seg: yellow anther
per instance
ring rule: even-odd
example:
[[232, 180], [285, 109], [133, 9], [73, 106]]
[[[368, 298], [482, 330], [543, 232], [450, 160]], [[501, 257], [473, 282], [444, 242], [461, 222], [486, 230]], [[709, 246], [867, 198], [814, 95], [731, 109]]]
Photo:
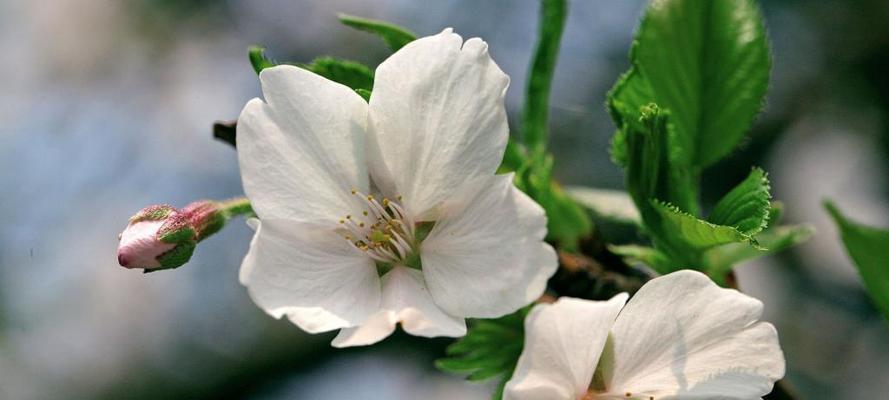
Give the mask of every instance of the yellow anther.
[[339, 221], [340, 224], [344, 224], [345, 222], [345, 220], [341, 219]]
[[372, 195], [367, 195], [366, 197], [368, 201], [372, 201], [374, 200], [374, 196]]
[[383, 206], [388, 206], [390, 202], [388, 198], [383, 198], [382, 202]]
[[346, 218], [347, 219], [351, 220], [352, 216], [351, 218], [351, 215], [347, 215]]
[[358, 227], [364, 227], [365, 225], [365, 223], [364, 222], [360, 222], [358, 225], [360, 226]]
[[357, 189], [353, 189], [355, 188], [351, 189], [351, 194], [356, 195], [357, 193]]
[[366, 211], [364, 211], [362, 212], [364, 216], [368, 216], [368, 212]]
[[398, 194], [397, 199], [399, 202], [403, 200], [403, 198], [400, 194], [399, 196]]

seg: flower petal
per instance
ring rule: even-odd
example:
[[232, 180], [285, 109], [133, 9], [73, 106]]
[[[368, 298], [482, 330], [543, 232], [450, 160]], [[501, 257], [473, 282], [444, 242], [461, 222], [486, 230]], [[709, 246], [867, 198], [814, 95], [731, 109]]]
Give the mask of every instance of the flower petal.
[[422, 244], [420, 250], [425, 280], [436, 303], [449, 314], [463, 317], [486, 318], [498, 317], [516, 310], [542, 295], [546, 281], [555, 271], [557, 264], [555, 253], [550, 246], [544, 243], [546, 220], [542, 209], [512, 185], [512, 174], [480, 178], [465, 185], [444, 204], [438, 221]]
[[507, 384], [504, 393], [504, 400], [574, 400], [586, 393], [591, 383], [595, 369], [606, 343], [610, 329], [628, 296], [623, 292], [607, 301], [590, 301], [563, 297], [553, 304], [542, 304], [534, 307], [525, 322], [525, 345], [512, 378]]
[[380, 308], [380, 283], [375, 266], [371, 259], [355, 250], [348, 242], [331, 231], [310, 226], [293, 224], [287, 221], [265, 219], [259, 226], [241, 267], [240, 280], [247, 287], [251, 297], [257, 305], [276, 318], [286, 315], [294, 323], [310, 334], [359, 325]]
[[637, 292], [618, 317], [612, 330], [614, 345], [614, 364], [601, 366], [608, 392], [617, 395], [631, 393], [635, 396], [677, 399], [749, 399], [758, 398], [770, 392], [774, 382], [784, 376], [785, 363], [774, 326], [764, 322], [758, 322], [762, 311], [762, 302], [733, 290], [720, 288], [704, 275], [694, 271], [679, 271], [650, 281]]
[[263, 219], [271, 218], [307, 222], [336, 221], [346, 214], [360, 209], [349, 190], [356, 188], [366, 191], [368, 187], [364, 143], [367, 107], [365, 101], [349, 88], [294, 66], [279, 66], [263, 70], [260, 76], [266, 103], [256, 98], [247, 103], [239, 117], [237, 142], [243, 185], [257, 215]]
[[477, 37], [464, 42], [460, 36], [448, 29], [438, 35], [421, 38], [405, 46], [382, 63], [376, 70], [375, 81], [369, 107], [369, 160], [374, 182], [390, 195], [402, 194], [406, 206], [420, 218], [447, 198], [463, 183], [475, 177], [493, 174], [501, 162], [508, 135], [504, 98], [509, 79], [489, 56], [486, 43]]
[[382, 309], [371, 317], [362, 326], [342, 330], [332, 343], [336, 347], [343, 347], [369, 345], [378, 342], [393, 333], [396, 325], [399, 321], [405, 331], [415, 336], [432, 337], [446, 336], [451, 337], [459, 337], [465, 335], [466, 327], [464, 319], [448, 315], [436, 306], [429, 295], [420, 271], [400, 266], [393, 269], [383, 277], [383, 292]]

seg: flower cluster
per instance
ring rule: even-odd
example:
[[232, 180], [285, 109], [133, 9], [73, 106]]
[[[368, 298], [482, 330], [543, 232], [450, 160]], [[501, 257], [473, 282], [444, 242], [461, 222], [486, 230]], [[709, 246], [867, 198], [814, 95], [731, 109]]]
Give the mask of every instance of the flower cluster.
[[736, 291], [718, 287], [708, 276], [692, 271], [674, 272], [647, 282], [631, 299], [625, 292], [603, 302], [562, 297], [550, 304], [541, 299], [558, 265], [555, 249], [545, 241], [548, 220], [543, 208], [515, 186], [513, 174], [496, 174], [507, 146], [508, 130], [504, 99], [509, 80], [488, 54], [487, 44], [476, 37], [465, 41], [450, 30], [409, 42], [377, 67], [369, 101], [348, 87], [302, 68], [286, 65], [266, 67], [259, 73], [264, 99], [250, 99], [237, 121], [237, 145], [243, 185], [250, 202], [235, 207], [209, 201], [196, 202], [178, 210], [166, 205], [147, 207], [134, 216], [120, 238], [118, 261], [126, 268], [162, 269], [180, 266], [191, 256], [197, 242], [221, 228], [233, 211], [256, 213], [249, 223], [256, 230], [238, 277], [258, 306], [276, 318], [286, 317], [309, 334], [337, 330], [333, 347], [371, 345], [391, 335], [399, 324], [411, 335], [459, 337], [467, 334], [466, 318], [499, 318], [539, 300], [525, 321], [524, 348], [503, 396], [508, 400], [678, 399], [752, 399], [766, 395], [784, 374], [784, 360], [773, 325], [759, 321], [763, 304]]

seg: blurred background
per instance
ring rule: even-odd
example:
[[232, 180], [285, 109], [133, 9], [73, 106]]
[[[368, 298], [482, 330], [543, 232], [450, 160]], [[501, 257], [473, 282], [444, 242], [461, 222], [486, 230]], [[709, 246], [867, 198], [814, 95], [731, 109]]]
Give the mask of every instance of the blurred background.
[[[252, 304], [236, 276], [252, 232], [239, 220], [201, 245], [190, 263], [179, 270], [145, 275], [116, 266], [117, 235], [129, 216], [147, 204], [166, 203], [181, 206], [197, 198], [226, 198], [241, 195], [236, 155], [229, 145], [211, 139], [211, 122], [236, 118], [246, 100], [260, 95], [258, 81], [245, 55], [248, 44], [263, 43], [278, 60], [306, 61], [323, 54], [378, 64], [389, 52], [377, 38], [339, 25], [336, 12], [389, 20], [426, 36], [450, 26], [464, 36], [485, 38], [496, 61], [512, 79], [507, 101], [514, 129], [535, 36], [538, 5], [535, 0], [453, 1], [266, 0], [190, 1], [158, 0], [0, 0], [0, 122], [0, 334], [0, 399], [418, 399], [487, 399], [490, 388], [434, 371], [432, 364], [450, 340], [418, 340], [400, 334], [375, 347], [334, 351], [327, 345], [332, 335], [306, 336], [288, 322], [272, 320]], [[704, 175], [705, 203], [711, 204], [759, 164], [771, 173], [774, 196], [786, 203], [788, 222], [812, 222], [820, 232], [806, 245], [740, 268], [740, 288], [765, 301], [766, 319], [777, 325], [788, 362], [788, 381], [804, 399], [862, 399], [889, 392], [889, 327], [873, 309], [819, 201], [832, 197], [850, 216], [873, 225], [889, 226], [889, 8], [884, 0], [761, 0], [775, 60], [767, 106], [743, 147]], [[609, 161], [607, 147], [614, 128], [603, 107], [606, 91], [628, 66], [627, 55], [634, 28], [644, 6], [643, 0], [574, 0], [571, 7], [553, 90], [552, 128], [557, 174], [562, 183], [620, 189], [622, 172]]]

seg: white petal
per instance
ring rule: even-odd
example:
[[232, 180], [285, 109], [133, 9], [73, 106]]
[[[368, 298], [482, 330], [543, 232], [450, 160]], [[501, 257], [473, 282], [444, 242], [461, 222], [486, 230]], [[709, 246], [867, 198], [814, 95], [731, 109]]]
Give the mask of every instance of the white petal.
[[332, 231], [285, 221], [263, 219], [257, 231], [241, 267], [240, 280], [247, 287], [251, 297], [258, 306], [276, 318], [286, 315], [293, 322], [307, 332], [314, 333], [355, 326], [362, 323], [380, 307], [381, 289], [375, 265], [372, 260], [351, 247], [349, 243]]
[[369, 128], [372, 132], [369, 139], [369, 161], [374, 181], [390, 195], [402, 194], [406, 207], [421, 217], [448, 197], [463, 183], [475, 177], [493, 174], [501, 162], [508, 135], [504, 98], [509, 79], [489, 56], [486, 43], [476, 37], [465, 42], [449, 29], [437, 35], [421, 38], [405, 46], [382, 63], [376, 70], [375, 81], [369, 107]]
[[614, 365], [602, 365], [606, 386], [610, 394], [620, 395], [628, 393], [644, 398], [651, 396], [657, 399], [751, 399], [758, 398], [770, 392], [774, 382], [783, 377], [785, 364], [774, 327], [766, 322], [758, 322], [761, 315], [762, 303], [735, 290], [720, 288], [704, 275], [693, 271], [680, 271], [650, 281], [637, 292], [618, 317], [612, 331], [614, 346]]
[[591, 383], [596, 366], [608, 339], [609, 330], [628, 297], [624, 292], [607, 301], [592, 301], [562, 297], [554, 304], [536, 305], [525, 321], [525, 340], [524, 347], [513, 376], [505, 387], [504, 400], [574, 400], [586, 393]]
[[481, 178], [466, 185], [444, 204], [439, 219], [420, 247], [424, 275], [430, 291], [437, 304], [450, 314], [464, 317], [487, 318], [497, 317], [514, 311], [540, 296], [544, 292], [546, 280], [555, 272], [557, 261], [553, 249], [543, 242], [546, 222], [542, 209], [513, 186], [511, 174]]
[[256, 98], [247, 103], [239, 118], [237, 143], [243, 186], [258, 216], [263, 219], [272, 218], [306, 222], [335, 221], [356, 210], [355, 200], [349, 191], [353, 188], [368, 189], [364, 143], [367, 105], [353, 90], [295, 66], [279, 66], [263, 70], [260, 77], [267, 104]]
[[387, 273], [383, 278], [383, 292], [382, 309], [375, 314], [359, 327], [343, 329], [333, 341], [334, 347], [347, 347], [373, 344], [390, 335], [394, 330], [396, 324], [400, 322], [405, 331], [415, 336], [432, 337], [446, 336], [451, 337], [459, 337], [465, 335], [466, 327], [464, 319], [448, 315], [436, 306], [429, 295], [420, 271], [399, 266]]

